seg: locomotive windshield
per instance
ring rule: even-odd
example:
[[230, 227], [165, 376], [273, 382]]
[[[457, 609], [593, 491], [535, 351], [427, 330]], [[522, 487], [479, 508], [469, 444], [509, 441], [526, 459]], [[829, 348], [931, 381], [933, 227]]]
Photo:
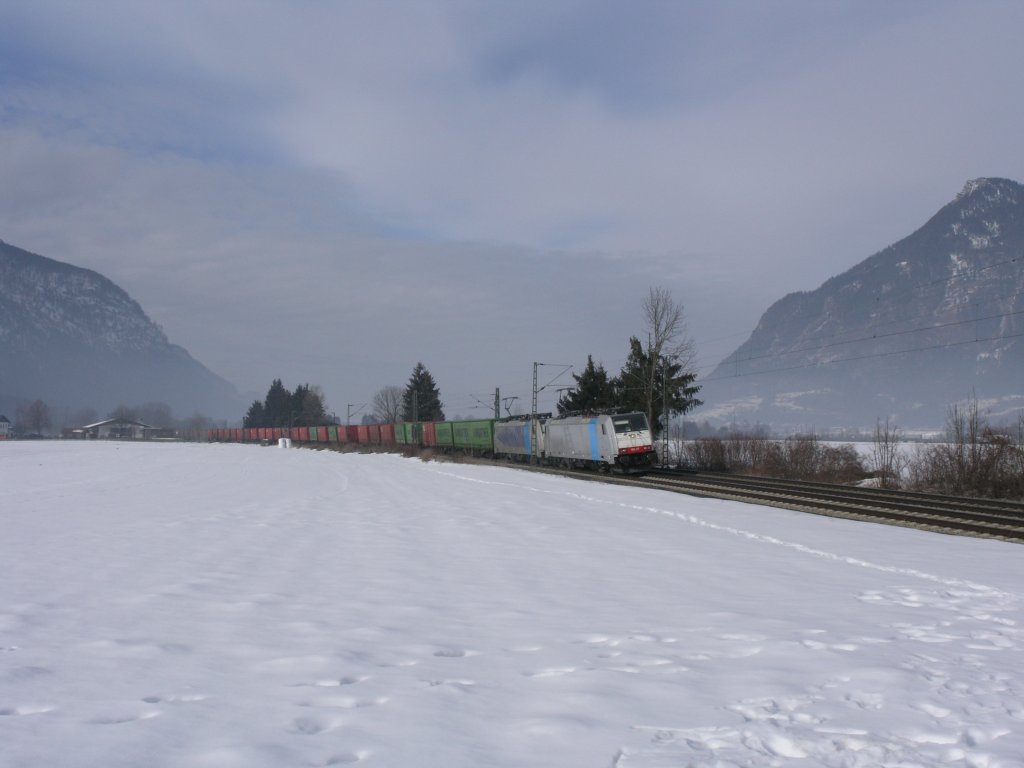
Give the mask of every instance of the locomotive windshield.
[[620, 434], [628, 432], [645, 431], [649, 429], [646, 415], [642, 413], [633, 413], [613, 416], [613, 421], [615, 432]]

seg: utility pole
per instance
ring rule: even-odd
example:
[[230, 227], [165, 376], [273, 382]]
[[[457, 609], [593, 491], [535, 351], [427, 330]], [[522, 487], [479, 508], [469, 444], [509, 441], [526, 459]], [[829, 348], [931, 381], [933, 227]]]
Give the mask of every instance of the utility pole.
[[[572, 365], [547, 364], [545, 363], [533, 362], [533, 380], [531, 414], [531, 452], [533, 455], [531, 458], [531, 463], [538, 463], [539, 459], [537, 447], [538, 435], [538, 393], [552, 384], [566, 372], [572, 370]], [[563, 370], [544, 386], [538, 387], [538, 372], [540, 366], [550, 366], [563, 368]]]
[[494, 398], [494, 419], [496, 420], [500, 419], [500, 389], [496, 387]]
[[668, 466], [668, 442], [669, 420], [668, 385], [668, 361], [664, 359], [663, 366], [663, 416], [664, 420], [662, 446], [662, 466]]
[[[346, 425], [349, 425], [351, 421], [351, 417], [358, 414], [359, 412], [366, 404], [347, 404], [346, 417]], [[353, 413], [353, 408], [354, 406], [356, 409]]]
[[537, 455], [538, 435], [537, 416], [538, 394], [538, 369], [541, 364], [535, 361], [533, 365], [532, 406], [531, 407], [531, 464], [535, 464], [539, 462], [539, 458]]

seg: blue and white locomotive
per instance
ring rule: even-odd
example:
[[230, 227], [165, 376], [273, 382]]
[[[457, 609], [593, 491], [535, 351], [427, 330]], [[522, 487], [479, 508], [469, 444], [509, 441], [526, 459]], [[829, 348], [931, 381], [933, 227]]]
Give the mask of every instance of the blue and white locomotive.
[[514, 420], [494, 423], [494, 455], [521, 461], [531, 461], [570, 468], [585, 468], [624, 473], [644, 472], [656, 463], [657, 459], [646, 414], [633, 412], [624, 414], [609, 414]]

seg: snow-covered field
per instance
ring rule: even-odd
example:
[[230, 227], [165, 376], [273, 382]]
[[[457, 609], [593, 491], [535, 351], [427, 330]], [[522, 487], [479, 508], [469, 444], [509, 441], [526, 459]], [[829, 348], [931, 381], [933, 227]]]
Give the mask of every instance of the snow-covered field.
[[1018, 766], [1024, 763], [1024, 547], [999, 542], [961, 538], [526, 473], [509, 468], [422, 462], [394, 457], [220, 445], [29, 442], [0, 444], [0, 766], [23, 766], [370, 766], [665, 768], [669, 766]]

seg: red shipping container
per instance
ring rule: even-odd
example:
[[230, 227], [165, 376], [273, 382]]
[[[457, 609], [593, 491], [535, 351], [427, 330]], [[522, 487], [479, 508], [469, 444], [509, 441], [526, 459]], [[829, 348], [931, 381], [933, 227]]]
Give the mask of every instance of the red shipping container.
[[436, 428], [434, 422], [424, 422], [422, 426], [422, 442], [424, 446], [435, 447], [436, 445]]
[[384, 424], [380, 426], [380, 443], [386, 445], [395, 445], [395, 439], [394, 424]]

